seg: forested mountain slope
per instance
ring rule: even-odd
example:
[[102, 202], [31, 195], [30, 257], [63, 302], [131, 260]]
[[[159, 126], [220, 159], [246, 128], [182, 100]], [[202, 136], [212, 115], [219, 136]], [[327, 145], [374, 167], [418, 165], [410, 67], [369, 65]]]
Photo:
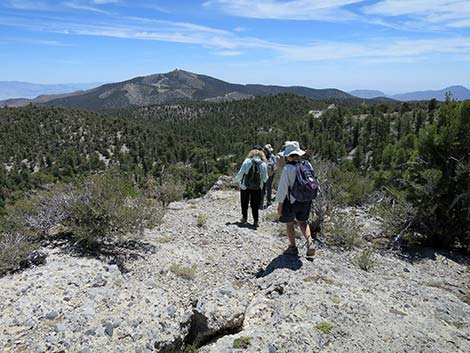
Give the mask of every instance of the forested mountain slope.
[[255, 144], [262, 145], [270, 143], [278, 150], [286, 140], [298, 140], [304, 148], [311, 150], [316, 159], [325, 159], [337, 164], [344, 173], [342, 180], [346, 189], [339, 193], [347, 203], [363, 203], [366, 195], [374, 191], [393, 190], [393, 199], [405, 200], [414, 207], [408, 218], [404, 217], [404, 226], [421, 234], [430, 234], [434, 245], [465, 247], [470, 244], [468, 188], [469, 166], [468, 137], [470, 113], [469, 103], [448, 102], [443, 104], [434, 101], [419, 103], [337, 106], [330, 108], [331, 100], [316, 101], [293, 95], [281, 95], [221, 103], [194, 102], [151, 106], [99, 114], [77, 110], [54, 107], [41, 107], [9, 108], [0, 110], [0, 156], [1, 204], [19, 198], [30, 189], [55, 181], [70, 181], [79, 176], [111, 166], [118, 166], [120, 170], [132, 176], [141, 185], [149, 177], [182, 185], [186, 198], [203, 194], [221, 174], [234, 173], [234, 167]]

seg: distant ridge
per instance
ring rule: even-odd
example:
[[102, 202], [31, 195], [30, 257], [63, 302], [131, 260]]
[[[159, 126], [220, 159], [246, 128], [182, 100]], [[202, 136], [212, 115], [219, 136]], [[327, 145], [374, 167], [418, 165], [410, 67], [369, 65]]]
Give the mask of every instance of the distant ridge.
[[384, 92], [376, 90], [358, 89], [359, 90], [355, 90], [348, 92], [348, 93], [356, 97], [361, 98], [367, 99], [371, 99], [379, 97], [385, 97], [386, 95]]
[[470, 90], [463, 86], [456, 85], [437, 90], [430, 90], [411, 92], [399, 94], [391, 95], [386, 95], [384, 92], [376, 90], [369, 90], [363, 89], [350, 91], [349, 94], [359, 98], [365, 98], [370, 99], [382, 97], [386, 97], [392, 99], [400, 101], [415, 101], [436, 99], [440, 101], [444, 101], [447, 92], [451, 93], [452, 98], [458, 100], [465, 100], [470, 99]]
[[19, 99], [17, 98], [28, 99], [36, 98], [41, 95], [62, 94], [74, 92], [76, 91], [89, 89], [102, 84], [103, 83], [80, 83], [58, 84], [41, 84], [17, 81], [0, 81], [0, 100]]
[[181, 101], [216, 101], [233, 100], [286, 93], [292, 93], [312, 99], [327, 99], [334, 98], [341, 99], [354, 97], [347, 93], [337, 89], [315, 89], [299, 86], [284, 87], [271, 85], [249, 84], [245, 85], [229, 83], [209, 76], [197, 74], [181, 70], [175, 70], [168, 73], [138, 77], [122, 82], [107, 84], [88, 90], [71, 94], [66, 94], [60, 97], [43, 96], [32, 100], [10, 101], [0, 102], [1, 105], [16, 106], [25, 105], [29, 103], [53, 105], [82, 108], [94, 110], [105, 109], [118, 109], [143, 106]]
[[457, 86], [452, 86], [439, 90], [419, 91], [394, 95], [390, 97], [401, 101], [405, 101], [430, 100], [434, 98], [444, 102], [447, 91], [451, 94], [453, 99], [460, 100], [465, 100], [470, 99], [470, 90], [463, 86], [455, 85]]

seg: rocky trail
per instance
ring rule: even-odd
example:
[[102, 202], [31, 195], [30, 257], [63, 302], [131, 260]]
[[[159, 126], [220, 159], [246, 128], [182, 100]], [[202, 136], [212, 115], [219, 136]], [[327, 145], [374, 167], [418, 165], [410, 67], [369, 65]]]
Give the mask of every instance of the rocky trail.
[[139, 256], [121, 266], [91, 257], [81, 257], [52, 245], [43, 249], [48, 255], [46, 264], [0, 278], [0, 352], [69, 352], [76, 353], [123, 352], [250, 352], [448, 352], [470, 352], [470, 270], [466, 264], [435, 253], [416, 261], [406, 261], [392, 253], [376, 254], [377, 265], [369, 272], [363, 271], [350, 261], [356, 252], [342, 252], [320, 247], [312, 261], [304, 257], [304, 249], [299, 258], [281, 255], [287, 244], [283, 225], [268, 220], [272, 209], [262, 211], [263, 221], [258, 229], [240, 226], [239, 195], [237, 191], [212, 189], [204, 198], [171, 204], [160, 227], [147, 231], [140, 241]]

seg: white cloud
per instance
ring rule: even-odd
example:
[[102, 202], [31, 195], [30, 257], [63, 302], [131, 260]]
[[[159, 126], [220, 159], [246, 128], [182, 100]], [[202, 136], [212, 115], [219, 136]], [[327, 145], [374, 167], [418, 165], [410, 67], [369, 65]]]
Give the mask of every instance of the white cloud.
[[314, 61], [348, 59], [372, 59], [376, 62], [380, 61], [385, 62], [401, 62], [420, 61], [425, 60], [433, 55], [440, 55], [451, 56], [464, 54], [470, 52], [470, 38], [440, 38], [413, 40], [407, 39], [394, 39], [390, 38], [385, 41], [370, 41], [359, 43], [335, 42], [322, 42], [316, 43], [306, 46], [280, 46], [276, 48], [286, 59], [298, 61]]
[[447, 27], [466, 27], [470, 26], [470, 1], [466, 0], [382, 0], [372, 5], [367, 6], [362, 9], [365, 14], [370, 15], [376, 15], [386, 17], [392, 17], [396, 18], [402, 16], [414, 19], [423, 27], [427, 25], [439, 25]]
[[306, 20], [337, 21], [355, 19], [357, 16], [352, 12], [341, 8], [347, 5], [363, 2], [365, 0], [293, 0], [289, 1], [269, 0], [259, 0], [255, 1], [247, 0], [211, 0], [205, 2], [203, 6], [217, 8], [231, 15], [242, 17], [262, 19]]
[[89, 5], [88, 4], [74, 1], [66, 1], [68, 2], [63, 2], [63, 5], [66, 7], [77, 10], [89, 11], [98, 13], [107, 14], [108, 12], [99, 8]]
[[441, 56], [450, 60], [458, 56], [467, 55], [470, 50], [470, 37], [443, 37], [427, 39], [414, 39], [393, 37], [344, 41], [317, 41], [302, 45], [269, 41], [254, 37], [244, 36], [238, 33], [211, 27], [185, 22], [176, 22], [139, 18], [111, 17], [106, 21], [92, 24], [87, 20], [66, 21], [58, 18], [54, 20], [50, 17], [43, 19], [38, 17], [27, 19], [19, 17], [0, 17], [0, 24], [12, 26], [19, 26], [38, 32], [45, 32], [89, 36], [94, 36], [190, 44], [206, 48], [215, 55], [230, 56], [240, 55], [242, 51], [247, 54], [253, 49], [257, 51], [256, 58], [262, 57], [272, 59], [280, 58], [287, 62], [306, 62], [344, 60], [353, 60], [360, 61], [367, 60], [395, 62], [423, 61], [431, 57]]

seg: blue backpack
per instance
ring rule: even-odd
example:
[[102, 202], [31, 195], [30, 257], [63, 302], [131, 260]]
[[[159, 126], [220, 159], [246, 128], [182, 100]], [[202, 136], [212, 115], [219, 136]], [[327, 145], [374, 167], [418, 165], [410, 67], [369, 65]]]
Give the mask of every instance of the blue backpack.
[[290, 163], [295, 166], [296, 170], [296, 177], [295, 181], [293, 185], [290, 189], [290, 193], [297, 201], [302, 202], [306, 202], [314, 200], [317, 196], [319, 188], [319, 185], [313, 169], [312, 169], [310, 164], [305, 161], [299, 161], [301, 162]]

